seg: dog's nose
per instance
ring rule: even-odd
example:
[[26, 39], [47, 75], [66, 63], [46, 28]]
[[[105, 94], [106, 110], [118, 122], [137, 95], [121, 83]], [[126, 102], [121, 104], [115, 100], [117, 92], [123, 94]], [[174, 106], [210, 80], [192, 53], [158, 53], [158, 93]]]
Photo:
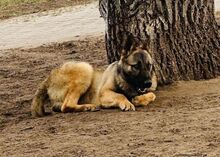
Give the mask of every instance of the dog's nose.
[[148, 80], [144, 82], [145, 89], [146, 88], [150, 88], [152, 85], [152, 81], [150, 80]]

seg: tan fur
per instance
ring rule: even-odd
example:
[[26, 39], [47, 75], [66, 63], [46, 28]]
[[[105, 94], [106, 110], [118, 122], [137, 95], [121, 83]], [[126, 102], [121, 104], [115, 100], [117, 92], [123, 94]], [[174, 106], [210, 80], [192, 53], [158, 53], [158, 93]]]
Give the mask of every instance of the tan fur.
[[[105, 108], [118, 107], [122, 110], [125, 111], [135, 111], [135, 106], [146, 106], [151, 102], [153, 102], [156, 98], [155, 94], [151, 92], [146, 94], [134, 97], [131, 103], [125, 96], [125, 95], [115, 92], [116, 91], [116, 87], [114, 79], [115, 76], [113, 75], [116, 67], [112, 63], [104, 73], [103, 76], [103, 82], [102, 82], [100, 90], [99, 95], [100, 102], [102, 107]], [[154, 74], [153, 80], [154, 78], [153, 82], [156, 82], [156, 78]], [[122, 84], [126, 83], [122, 81], [121, 81]]]
[[149, 93], [134, 97], [132, 100], [132, 103], [136, 106], [146, 106], [151, 102], [155, 100], [156, 98], [155, 94], [151, 92], [149, 92]]
[[[130, 102], [124, 94], [117, 91], [119, 87], [120, 88], [125, 91], [130, 90], [130, 84], [125, 81], [117, 72], [117, 69], [123, 61], [122, 59], [118, 62], [114, 62], [106, 69], [104, 73], [100, 72], [94, 70], [90, 64], [83, 62], [68, 62], [64, 64], [59, 68], [52, 70], [48, 78], [43, 81], [39, 87], [37, 91], [33, 100], [31, 109], [33, 116], [41, 116], [45, 115], [44, 104], [47, 98], [48, 97], [55, 111], [67, 112], [82, 111], [93, 111], [97, 110], [100, 106], [104, 108], [117, 107], [124, 111], [135, 110], [135, 106], [145, 106], [151, 102], [155, 100], [156, 96], [152, 93], [134, 96]], [[156, 84], [156, 77], [154, 76], [152, 81]]]
[[[44, 92], [43, 95], [48, 94], [50, 102], [54, 105], [58, 105], [62, 112], [81, 111], [96, 110], [96, 104], [99, 104], [99, 102], [94, 102], [97, 100], [91, 99], [91, 91], [92, 93], [92, 97], [95, 98], [97, 94], [97, 89], [94, 89], [94, 85], [96, 84], [97, 76], [101, 74], [99, 74], [93, 70], [92, 66], [87, 63], [83, 62], [67, 62], [59, 68], [52, 71], [48, 78], [44, 81], [36, 93], [32, 103], [32, 116], [44, 116], [44, 111], [43, 107], [44, 99], [37, 98], [42, 94], [38, 92], [44, 86], [46, 91], [47, 89], [47, 93]], [[79, 100], [82, 95], [85, 99], [81, 102], [85, 102], [88, 104], [80, 105], [78, 104]], [[88, 99], [91, 100], [92, 101], [88, 101]]]

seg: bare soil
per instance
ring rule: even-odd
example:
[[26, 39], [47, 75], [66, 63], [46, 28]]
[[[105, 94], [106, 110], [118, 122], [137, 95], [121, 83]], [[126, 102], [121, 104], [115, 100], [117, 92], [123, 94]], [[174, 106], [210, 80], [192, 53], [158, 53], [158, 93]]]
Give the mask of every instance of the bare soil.
[[[107, 65], [104, 41], [102, 37], [94, 37], [81, 40], [29, 49], [13, 49], [0, 51], [0, 140], [0, 156], [88, 156], [135, 157], [135, 156], [154, 157], [158, 156], [177, 157], [220, 157], [220, 78], [206, 81], [200, 81], [178, 82], [170, 86], [160, 87], [156, 93], [157, 97], [156, 101], [145, 108], [139, 108], [134, 112], [122, 112], [117, 109], [103, 110], [96, 112], [66, 113], [68, 114], [57, 113], [41, 118], [32, 118], [30, 112], [31, 100], [38, 85], [53, 68], [68, 60], [77, 60], [91, 62], [96, 68], [105, 69]], [[46, 109], [51, 112], [50, 105]]]
[[87, 4], [97, 0], [42, 0], [38, 2], [37, 0], [36, 1], [30, 2], [26, 1], [23, 3], [16, 3], [5, 5], [0, 6], [0, 20], [7, 19], [13, 17], [30, 14], [34, 13], [43, 12], [56, 9], [59, 8], [65, 7], [78, 5]]

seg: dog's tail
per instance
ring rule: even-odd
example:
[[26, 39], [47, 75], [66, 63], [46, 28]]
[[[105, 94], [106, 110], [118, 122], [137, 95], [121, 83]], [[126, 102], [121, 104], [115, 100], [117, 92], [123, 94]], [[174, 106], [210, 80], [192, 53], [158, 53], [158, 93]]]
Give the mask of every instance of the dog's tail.
[[36, 117], [40, 117], [45, 115], [45, 113], [44, 104], [48, 97], [47, 88], [48, 90], [48, 83], [47, 85], [48, 78], [44, 80], [40, 85], [36, 92], [32, 102], [31, 109], [32, 116]]

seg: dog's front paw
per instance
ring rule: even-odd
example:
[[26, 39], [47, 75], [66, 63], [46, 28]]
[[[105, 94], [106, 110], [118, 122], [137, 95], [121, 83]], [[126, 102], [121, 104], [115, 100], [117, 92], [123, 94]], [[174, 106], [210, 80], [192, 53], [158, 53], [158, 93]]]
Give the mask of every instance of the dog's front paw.
[[156, 95], [154, 93], [150, 92], [146, 94], [145, 93], [145, 97], [151, 102], [155, 101], [156, 97]]
[[156, 95], [154, 93], [150, 92], [149, 93], [138, 96], [136, 96], [136, 97], [132, 99], [132, 103], [134, 103], [136, 105], [146, 106], [151, 102], [155, 101], [156, 97]]
[[124, 101], [119, 104], [120, 109], [123, 111], [135, 111], [135, 107], [132, 103], [127, 100]]

